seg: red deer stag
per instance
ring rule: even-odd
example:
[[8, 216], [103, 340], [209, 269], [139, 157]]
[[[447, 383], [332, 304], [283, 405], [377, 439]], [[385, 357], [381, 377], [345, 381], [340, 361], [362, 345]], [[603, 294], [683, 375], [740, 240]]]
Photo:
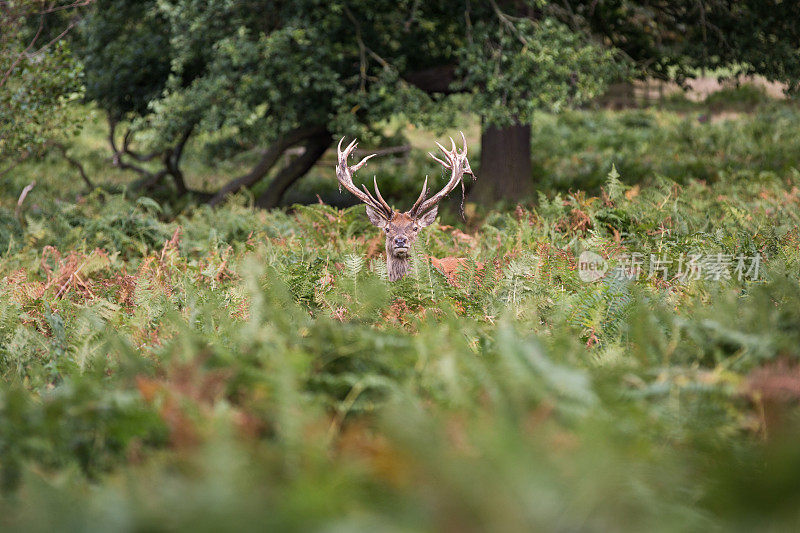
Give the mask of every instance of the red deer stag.
[[355, 165], [349, 166], [346, 160], [358, 144], [355, 139], [342, 151], [343, 137], [339, 142], [337, 150], [338, 154], [338, 162], [336, 172], [339, 183], [366, 205], [367, 215], [372, 224], [384, 230], [386, 234], [386, 244], [387, 268], [390, 281], [395, 281], [403, 277], [408, 270], [410, 248], [416, 240], [419, 230], [430, 225], [436, 218], [439, 202], [453, 190], [462, 180], [464, 174], [474, 175], [468, 162], [466, 140], [462, 131], [463, 149], [459, 151], [451, 137], [452, 149], [448, 150], [437, 142], [444, 155], [442, 160], [429, 153], [432, 158], [451, 171], [450, 180], [441, 191], [427, 199], [427, 176], [425, 179], [420, 196], [409, 211], [403, 213], [395, 210], [384, 200], [378, 188], [377, 179], [374, 178], [375, 196], [362, 184], [363, 191], [353, 184], [353, 175], [376, 153], [365, 157]]

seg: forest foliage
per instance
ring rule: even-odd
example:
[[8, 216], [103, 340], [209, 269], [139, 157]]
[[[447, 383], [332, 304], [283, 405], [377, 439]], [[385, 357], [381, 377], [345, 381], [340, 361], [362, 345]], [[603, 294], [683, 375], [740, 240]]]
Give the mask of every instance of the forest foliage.
[[[680, 82], [708, 67], [732, 74], [762, 74], [796, 96], [800, 74], [796, 44], [799, 3], [782, 1], [493, 0], [458, 3], [438, 1], [106, 0], [0, 0], [0, 529], [29, 531], [336, 530], [429, 531], [624, 531], [795, 530], [800, 520], [800, 189], [800, 110], [752, 88], [727, 88], [699, 104], [671, 95], [657, 108], [605, 111], [592, 100], [613, 80], [652, 75]], [[360, 136], [363, 150], [391, 149], [369, 163], [390, 202], [409, 206], [426, 174], [438, 185], [446, 174], [424, 154], [441, 131], [465, 130], [474, 162], [524, 160], [515, 176], [476, 174], [480, 184], [504, 179], [528, 185], [538, 196], [507, 195], [489, 209], [474, 192], [461, 210], [457, 193], [418, 239], [407, 277], [388, 282], [382, 235], [336, 186], [328, 149], [339, 135]], [[481, 150], [501, 133], [518, 132], [513, 150]], [[289, 199], [298, 203], [286, 209], [260, 210]]]
[[[657, 177], [626, 184], [624, 172], [607, 166], [596, 195], [579, 191], [544, 194], [536, 206], [489, 212], [467, 210], [467, 219], [448, 218], [423, 232], [411, 274], [399, 282], [387, 283], [381, 236], [370, 227], [361, 207], [297, 206], [290, 212], [253, 210], [245, 194], [216, 209], [200, 206], [166, 218], [159, 203], [98, 189], [70, 203], [35, 188], [15, 217], [12, 190], [5, 191], [0, 230], [0, 465], [2, 524], [8, 528], [85, 530], [264, 529], [516, 530], [525, 529], [705, 530], [762, 527], [784, 530], [796, 523], [800, 497], [797, 399], [800, 394], [798, 171], [788, 166], [768, 170], [756, 151], [733, 172], [715, 149], [730, 143], [788, 152], [795, 110], [783, 108], [789, 124], [746, 115], [723, 126], [703, 122], [686, 135], [717, 164], [715, 177], [681, 166], [682, 180]], [[559, 120], [585, 124], [571, 140], [575, 149], [626, 121], [629, 135], [648, 136], [647, 120], [671, 121], [662, 114], [638, 111], [614, 116], [591, 112], [542, 123], [557, 133]], [[725, 274], [682, 278], [649, 269], [650, 252], [675, 267], [693, 254], [732, 259]], [[610, 274], [595, 283], [581, 280], [576, 262], [585, 249], [606, 259]], [[652, 168], [669, 169], [686, 123], [652, 140], [662, 144]], [[632, 252], [644, 252], [640, 279], [612, 275]], [[582, 168], [578, 159], [562, 157], [558, 169]], [[739, 256], [747, 257], [746, 270], [735, 270]], [[763, 258], [757, 274], [751, 269], [754, 256]]]

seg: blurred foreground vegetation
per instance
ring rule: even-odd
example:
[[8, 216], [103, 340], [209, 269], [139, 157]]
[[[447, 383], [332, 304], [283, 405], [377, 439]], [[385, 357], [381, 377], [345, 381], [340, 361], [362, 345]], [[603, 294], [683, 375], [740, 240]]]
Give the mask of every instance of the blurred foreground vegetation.
[[[290, 211], [254, 211], [243, 194], [219, 209], [127, 199], [120, 187], [86, 193], [71, 167], [55, 157], [22, 165], [3, 182], [0, 204], [0, 523], [6, 530], [387, 530], [506, 531], [533, 530], [795, 530], [800, 520], [800, 416], [800, 341], [799, 114], [792, 106], [767, 103], [754, 115], [705, 117], [703, 110], [574, 111], [535, 120], [533, 149], [544, 194], [538, 202], [496, 212], [468, 209], [466, 222], [452, 213], [423, 233], [412, 275], [392, 285], [386, 281], [382, 237], [368, 224], [362, 207], [298, 206]], [[626, 252], [652, 253], [675, 262], [693, 253], [765, 258], [758, 277], [683, 280], [668, 276], [580, 281], [575, 261], [584, 249], [606, 257], [612, 272]], [[409, 164], [374, 167], [395, 200], [416, 192], [421, 174], [413, 152]], [[74, 146], [88, 166], [104, 164], [90, 127]], [[318, 168], [324, 199], [337, 199], [331, 169]], [[15, 214], [18, 191], [39, 175], [41, 179]], [[213, 179], [214, 171], [191, 148], [186, 158]]]

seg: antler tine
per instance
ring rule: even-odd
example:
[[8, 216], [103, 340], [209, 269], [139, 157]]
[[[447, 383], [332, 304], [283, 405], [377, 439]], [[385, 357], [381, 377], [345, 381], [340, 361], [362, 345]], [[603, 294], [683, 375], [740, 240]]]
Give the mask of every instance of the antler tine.
[[465, 173], [473, 174], [466, 156], [466, 139], [461, 131], [464, 148], [459, 152], [452, 137], [450, 138], [452, 147], [451, 150], [447, 150], [437, 141], [435, 143], [444, 154], [444, 161], [430, 153], [431, 157], [438, 162], [445, 168], [451, 170], [451, 175], [450, 179], [443, 189], [430, 198], [426, 200], [418, 207], [417, 212], [422, 213], [426, 212], [437, 204], [455, 188], [461, 181]]
[[382, 196], [379, 189], [377, 182], [377, 179], [374, 175], [374, 186], [376, 194], [378, 199], [382, 205], [387, 211], [389, 214], [393, 211], [392, 209]]
[[362, 184], [361, 187], [363, 189], [363, 193], [370, 199], [370, 202], [365, 202], [373, 209], [384, 216], [387, 220], [391, 219], [393, 211], [385, 202], [378, 202], [372, 194], [368, 189], [366, 185]]
[[372, 194], [368, 189], [366, 185], [361, 184], [361, 188], [365, 194], [369, 197], [370, 201], [370, 206], [383, 212], [383, 206], [376, 200]]
[[420, 205], [424, 200], [427, 192], [427, 188], [428, 176], [426, 175], [423, 185], [422, 190], [418, 198], [409, 211], [412, 216], [416, 216], [418, 209]]
[[[344, 136], [340, 141], [337, 149], [339, 157], [344, 157], [345, 161], [350, 156], [352, 152], [357, 146], [357, 139], [354, 139], [346, 148], [343, 153], [341, 150], [341, 143], [344, 139]], [[370, 154], [365, 157], [358, 163], [350, 168], [353, 173], [358, 170], [365, 165], [368, 160], [377, 155], [378, 154]]]
[[451, 166], [447, 163], [436, 157], [433, 153], [429, 152], [428, 152], [430, 156], [433, 159], [444, 166], [445, 168], [449, 169], [450, 167]]
[[365, 157], [358, 163], [352, 167], [347, 165], [347, 158], [357, 145], [357, 140], [353, 140], [343, 151], [341, 147], [344, 137], [339, 142], [337, 148], [338, 161], [336, 167], [336, 172], [337, 178], [341, 186], [342, 186], [362, 202], [366, 204], [373, 209], [387, 216], [391, 216], [391, 210], [387, 211], [385, 207], [372, 196], [366, 188], [363, 192], [353, 183], [353, 173], [365, 165], [368, 160], [377, 154], [372, 154]]
[[366, 156], [357, 164], [351, 167], [352, 171], [354, 171], [354, 172], [358, 170], [365, 165], [367, 161], [379, 154], [371, 154], [367, 156]]
[[441, 164], [447, 169], [451, 169], [452, 165], [452, 158], [449, 151], [441, 144], [437, 141], [434, 142], [439, 148], [443, 152], [445, 161], [443, 161], [432, 154], [434, 153], [429, 152], [429, 155], [435, 160]]
[[355, 139], [346, 147], [343, 152], [341, 148], [341, 143], [344, 141], [345, 137], [342, 137], [339, 142], [337, 148], [337, 156], [341, 159], [343, 155], [345, 159], [350, 156], [351, 151], [357, 146], [357, 139]]

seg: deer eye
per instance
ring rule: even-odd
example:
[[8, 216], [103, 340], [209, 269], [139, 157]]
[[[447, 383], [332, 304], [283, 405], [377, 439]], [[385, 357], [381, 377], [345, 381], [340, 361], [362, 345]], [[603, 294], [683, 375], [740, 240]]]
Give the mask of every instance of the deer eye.
[[386, 227], [385, 226], [384, 231], [388, 234], [390, 230], [388, 229], [390, 228]]
[[416, 232], [420, 229], [419, 228], [418, 226], [414, 226], [413, 229], [414, 232]]

